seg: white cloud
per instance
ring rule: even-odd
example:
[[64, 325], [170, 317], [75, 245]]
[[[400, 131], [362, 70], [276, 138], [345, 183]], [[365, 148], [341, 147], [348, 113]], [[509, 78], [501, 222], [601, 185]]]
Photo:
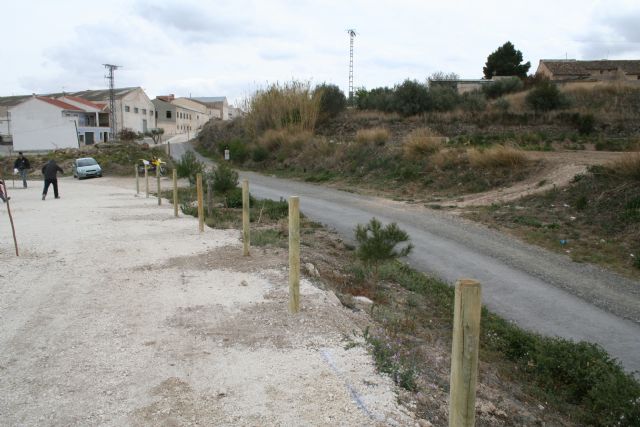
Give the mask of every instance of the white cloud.
[[0, 83], [0, 95], [105, 87], [103, 63], [114, 63], [124, 67], [116, 72], [117, 86], [142, 86], [152, 96], [164, 93], [210, 95], [225, 95], [232, 99], [242, 97], [267, 82], [284, 81], [294, 78], [314, 83], [331, 82], [347, 91], [349, 39], [345, 29], [356, 28], [358, 32], [355, 43], [355, 86], [391, 86], [408, 78], [423, 80], [435, 71], [454, 72], [465, 78], [480, 78], [487, 55], [508, 40], [523, 52], [525, 61], [531, 61], [533, 73], [540, 58], [576, 57], [584, 59], [602, 56], [640, 58], [640, 5], [631, 0], [591, 1], [485, 1], [427, 2], [415, 0], [355, 1], [266, 1], [240, 0], [232, 2], [184, 0], [178, 3], [158, 0], [116, 0], [98, 8], [79, 0], [70, 0], [63, 3], [42, 0], [27, 2], [10, 2], [3, 10], [8, 18], [0, 29], [5, 65]]

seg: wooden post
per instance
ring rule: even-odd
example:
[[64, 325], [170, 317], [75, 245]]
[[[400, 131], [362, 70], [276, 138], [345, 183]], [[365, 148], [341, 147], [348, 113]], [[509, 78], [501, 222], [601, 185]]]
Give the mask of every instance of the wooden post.
[[160, 207], [161, 203], [161, 190], [160, 171], [160, 167], [159, 163], [156, 167], [157, 188], [157, 192], [158, 204]]
[[198, 202], [197, 208], [199, 224], [199, 231], [202, 232], [204, 231], [204, 218], [203, 199], [202, 178], [202, 174], [198, 173], [196, 177], [197, 185], [197, 204]]
[[139, 175], [138, 166], [137, 163], [134, 167], [135, 171], [136, 185], [136, 195], [140, 194], [139, 193]]
[[149, 182], [148, 169], [148, 165], [145, 164], [144, 166], [145, 176], [145, 184], [146, 198], [149, 198]]
[[4, 189], [4, 193], [7, 199], [5, 203], [7, 208], [8, 215], [10, 220], [10, 225], [11, 225], [14, 244], [16, 256], [19, 256], [19, 253], [15, 228], [11, 211], [10, 206], [10, 204], [8, 192], [6, 186], [6, 180], [2, 179], [0, 184], [3, 188]]
[[173, 171], [173, 195], [174, 215], [176, 217], [178, 217], [178, 198], [177, 177], [177, 171], [175, 168]]
[[481, 286], [477, 281], [469, 279], [460, 279], [455, 286], [454, 317], [452, 351], [451, 360], [449, 427], [473, 427], [475, 423], [475, 408], [476, 386], [478, 374], [478, 358], [481, 306]]
[[171, 150], [170, 143], [171, 142], [167, 141], [167, 155], [170, 159], [171, 155]]
[[300, 259], [299, 206], [299, 196], [291, 196], [289, 199], [289, 282], [289, 311], [293, 314], [298, 313], [300, 308], [299, 306], [300, 294], [299, 286], [300, 278]]
[[243, 209], [242, 213], [243, 227], [243, 256], [249, 256], [250, 254], [249, 250], [250, 246], [250, 215], [249, 211], [250, 207], [249, 190], [249, 183], [247, 179], [242, 180], [242, 203]]
[[207, 217], [212, 217], [213, 213], [213, 191], [212, 184], [209, 180], [207, 183]]

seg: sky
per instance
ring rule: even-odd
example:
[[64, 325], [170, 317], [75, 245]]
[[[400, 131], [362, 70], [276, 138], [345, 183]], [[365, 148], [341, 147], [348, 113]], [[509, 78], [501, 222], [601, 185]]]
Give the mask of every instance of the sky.
[[181, 96], [227, 96], [231, 104], [239, 104], [257, 90], [273, 83], [295, 80], [316, 84], [333, 83], [348, 91], [349, 37], [346, 30], [352, 28], [357, 31], [354, 49], [354, 86], [370, 88], [397, 84], [408, 78], [424, 81], [435, 72], [455, 73], [462, 78], [480, 78], [487, 56], [507, 41], [511, 41], [531, 65], [530, 73], [534, 73], [540, 59], [640, 59], [640, 0], [618, 0], [452, 1], [410, 0], [380, 1], [341, 0], [307, 1], [183, 0], [179, 1], [115, 0], [100, 2], [68, 0], [23, 0], [3, 2], [0, 32], [0, 96], [106, 88], [104, 63], [122, 66], [115, 73], [115, 87], [141, 86], [150, 98], [166, 94]]

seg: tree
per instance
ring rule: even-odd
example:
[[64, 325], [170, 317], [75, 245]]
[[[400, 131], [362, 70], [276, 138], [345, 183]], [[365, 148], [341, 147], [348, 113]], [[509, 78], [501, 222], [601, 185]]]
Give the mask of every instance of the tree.
[[377, 280], [378, 274], [378, 268], [381, 263], [401, 257], [407, 256], [413, 248], [411, 243], [399, 250], [396, 250], [396, 246], [401, 243], [409, 240], [408, 234], [399, 228], [396, 223], [390, 223], [384, 228], [379, 220], [373, 217], [367, 225], [358, 224], [355, 230], [355, 236], [359, 246], [356, 252], [357, 257], [365, 263], [373, 268], [374, 276], [374, 280]]
[[161, 137], [164, 133], [164, 129], [160, 128], [154, 128], [145, 132], [145, 136], [151, 137], [153, 141], [156, 146], [160, 141]]
[[515, 49], [515, 45], [508, 41], [491, 54], [488, 56], [486, 64], [483, 70], [485, 79], [491, 79], [494, 75], [505, 76], [517, 76], [523, 78], [525, 78], [531, 65], [529, 62], [522, 64], [523, 58], [522, 52]]

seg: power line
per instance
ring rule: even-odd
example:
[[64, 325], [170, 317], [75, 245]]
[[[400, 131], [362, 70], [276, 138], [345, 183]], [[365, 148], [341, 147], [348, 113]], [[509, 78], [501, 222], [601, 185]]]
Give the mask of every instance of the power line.
[[351, 104], [353, 101], [354, 90], [353, 85], [353, 68], [354, 46], [354, 39], [357, 34], [355, 28], [346, 30], [350, 37], [350, 50], [349, 73], [349, 103]]
[[108, 75], [104, 77], [109, 81], [109, 96], [110, 118], [110, 131], [112, 140], [116, 138], [117, 132], [117, 117], [115, 109], [115, 99], [114, 76], [114, 71], [122, 66], [107, 64], [103, 64], [108, 71]]

